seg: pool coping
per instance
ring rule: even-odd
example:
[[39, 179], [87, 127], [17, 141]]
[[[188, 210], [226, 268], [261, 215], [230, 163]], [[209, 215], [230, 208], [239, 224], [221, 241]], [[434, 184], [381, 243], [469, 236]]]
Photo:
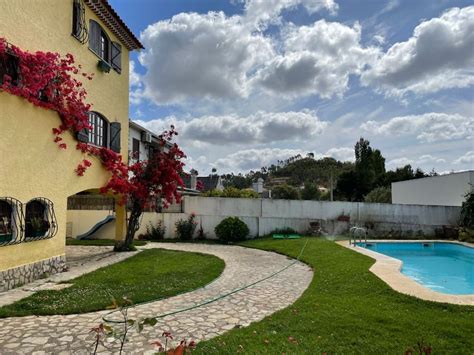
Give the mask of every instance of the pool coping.
[[[474, 306], [474, 294], [470, 295], [454, 295], [441, 293], [428, 288], [424, 286], [407, 276], [401, 273], [403, 262], [398, 259], [361, 247], [351, 245], [349, 240], [335, 242], [338, 244], [347, 248], [368, 256], [376, 260], [369, 270], [396, 291], [405, 294], [419, 298], [424, 300], [461, 305], [467, 305]], [[458, 244], [470, 247], [473, 247], [472, 244], [461, 242], [441, 240], [368, 240], [366, 242], [382, 242], [386, 243], [415, 242], [438, 242]]]

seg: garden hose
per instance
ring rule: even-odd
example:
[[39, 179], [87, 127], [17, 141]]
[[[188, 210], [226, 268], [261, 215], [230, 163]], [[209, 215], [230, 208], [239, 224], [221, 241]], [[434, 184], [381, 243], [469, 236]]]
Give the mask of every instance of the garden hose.
[[[281, 273], [297, 263], [300, 259], [306, 247], [309, 240], [307, 239], [300, 252], [296, 259], [292, 262], [286, 266], [279, 270], [263, 278], [251, 283], [228, 292], [220, 295], [216, 297], [189, 307], [166, 313], [160, 314], [151, 318], [158, 319], [177, 314], [185, 312], [216, 302], [224, 298], [236, 293], [244, 290], [269, 279]], [[107, 323], [122, 324], [126, 321], [122, 320], [114, 320], [107, 317], [119, 311], [115, 309], [102, 317], [102, 320]], [[131, 308], [142, 305], [159, 301], [160, 300], [155, 300], [151, 301], [145, 302], [138, 304], [132, 305]], [[204, 288], [211, 283], [215, 281], [215, 279], [208, 284], [200, 288]], [[180, 294], [188, 293], [190, 291], [187, 291]], [[174, 296], [181, 295], [178, 294]]]

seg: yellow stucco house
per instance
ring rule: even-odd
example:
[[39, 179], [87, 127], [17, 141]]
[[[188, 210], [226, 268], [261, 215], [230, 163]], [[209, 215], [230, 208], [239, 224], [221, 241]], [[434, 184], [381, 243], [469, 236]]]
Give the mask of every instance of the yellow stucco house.
[[[73, 148], [62, 150], [53, 143], [51, 129], [60, 125], [59, 115], [54, 111], [38, 107], [24, 99], [0, 90], [0, 292], [49, 274], [60, 271], [64, 267], [67, 197], [86, 190], [96, 191], [108, 181], [109, 174], [97, 158], [91, 157], [92, 167], [81, 178], [74, 171], [84, 154]], [[58, 52], [62, 55], [72, 54], [86, 73], [94, 73], [94, 79], [82, 81], [88, 93], [87, 102], [93, 105], [88, 119], [93, 128], [86, 138], [90, 144], [108, 147], [121, 153], [125, 160], [128, 155], [129, 63], [129, 52], [143, 47], [106, 0], [50, 0], [44, 1], [16, 0], [2, 2], [0, 12], [0, 37], [20, 48], [31, 52], [40, 51]], [[124, 208], [116, 206], [116, 238], [123, 238], [126, 216]], [[70, 147], [75, 147], [78, 138], [67, 131], [63, 136], [65, 143]], [[44, 229], [32, 228], [40, 222], [46, 222]]]

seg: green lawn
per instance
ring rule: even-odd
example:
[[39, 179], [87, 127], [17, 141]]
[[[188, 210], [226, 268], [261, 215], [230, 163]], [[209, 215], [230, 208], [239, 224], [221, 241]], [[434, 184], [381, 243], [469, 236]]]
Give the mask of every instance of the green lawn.
[[[395, 292], [368, 270], [374, 260], [329, 241], [310, 239], [302, 259], [314, 268], [314, 278], [309, 288], [294, 305], [246, 328], [235, 329], [217, 338], [199, 344], [196, 353], [205, 354], [230, 354], [238, 352], [249, 354], [396, 354], [402, 355], [406, 349], [422, 341], [433, 348], [433, 354], [474, 354], [474, 307], [440, 304], [424, 301]], [[294, 240], [276, 240], [265, 239], [245, 242], [245, 246], [270, 250], [296, 257], [306, 239]]]
[[219, 276], [224, 268], [224, 261], [214, 256], [194, 253], [156, 249], [149, 249], [119, 263], [99, 269], [93, 272], [72, 280], [73, 286], [59, 291], [40, 291], [11, 305], [0, 308], [0, 317], [32, 315], [63, 314], [80, 313], [104, 309], [112, 303], [111, 296], [119, 300], [126, 295], [134, 304], [173, 296], [180, 293], [189, 291], [205, 285]]
[[[66, 241], [66, 245], [71, 245], [92, 246], [114, 246], [115, 242], [114, 240], [110, 239], [99, 239], [81, 240], [77, 239], [67, 238]], [[134, 240], [134, 243], [133, 241], [134, 246], [142, 246], [147, 244], [147, 242], [146, 241]]]

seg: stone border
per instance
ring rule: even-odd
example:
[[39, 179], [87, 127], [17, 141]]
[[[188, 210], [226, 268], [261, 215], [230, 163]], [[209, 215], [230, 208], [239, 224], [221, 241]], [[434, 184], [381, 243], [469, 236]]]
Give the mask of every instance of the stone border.
[[14, 288], [22, 286], [38, 279], [45, 278], [53, 274], [59, 273], [65, 270], [66, 266], [66, 259], [65, 255], [61, 255], [22, 265], [12, 268], [6, 270], [0, 271], [0, 292], [8, 291]]
[[[375, 259], [375, 262], [369, 270], [381, 279], [393, 289], [398, 292], [419, 298], [424, 300], [438, 302], [474, 306], [474, 295], [453, 295], [437, 292], [426, 287], [420, 284], [411, 278], [401, 273], [401, 269], [403, 264], [401, 260], [364, 248], [351, 245], [348, 240], [336, 242], [340, 245]], [[438, 240], [409, 240], [369, 240], [366, 242], [390, 242], [394, 243], [399, 242], [447, 242], [464, 245], [470, 247], [474, 247], [468, 243]]]

